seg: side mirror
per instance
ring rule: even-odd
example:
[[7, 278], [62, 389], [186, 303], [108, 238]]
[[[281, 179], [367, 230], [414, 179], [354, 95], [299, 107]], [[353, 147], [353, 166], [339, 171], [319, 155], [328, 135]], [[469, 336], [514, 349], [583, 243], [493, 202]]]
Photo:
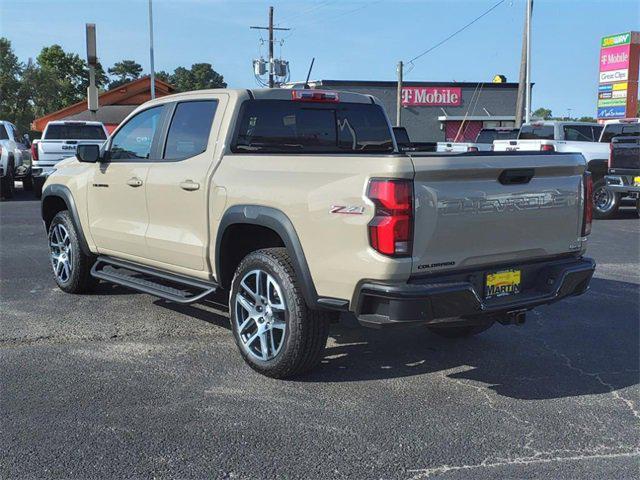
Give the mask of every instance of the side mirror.
[[98, 145], [78, 145], [76, 151], [76, 158], [81, 162], [92, 163], [96, 163], [100, 158], [100, 150]]

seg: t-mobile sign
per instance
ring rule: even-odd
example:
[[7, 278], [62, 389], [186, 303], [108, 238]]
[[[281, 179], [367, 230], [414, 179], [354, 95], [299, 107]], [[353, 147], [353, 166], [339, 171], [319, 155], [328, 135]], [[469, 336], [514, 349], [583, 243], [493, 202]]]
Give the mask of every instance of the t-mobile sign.
[[404, 87], [402, 90], [402, 106], [457, 106], [461, 105], [461, 87]]

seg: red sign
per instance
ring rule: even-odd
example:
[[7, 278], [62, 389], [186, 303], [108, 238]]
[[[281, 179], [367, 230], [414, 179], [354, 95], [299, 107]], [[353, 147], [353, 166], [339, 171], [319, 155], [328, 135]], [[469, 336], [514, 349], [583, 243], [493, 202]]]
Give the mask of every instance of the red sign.
[[629, 56], [631, 44], [623, 45], [601, 49], [600, 62], [600, 72], [623, 69], [627, 69], [629, 66]]
[[402, 90], [402, 106], [457, 106], [461, 105], [461, 87], [404, 87]]

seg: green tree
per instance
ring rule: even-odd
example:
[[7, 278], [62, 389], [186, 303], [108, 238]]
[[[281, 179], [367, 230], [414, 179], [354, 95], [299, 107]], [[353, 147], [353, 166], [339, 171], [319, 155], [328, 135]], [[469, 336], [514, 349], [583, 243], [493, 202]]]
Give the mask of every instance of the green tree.
[[20, 77], [22, 73], [23, 67], [14, 53], [9, 40], [4, 37], [0, 37], [0, 119], [14, 120], [16, 112], [18, 108], [18, 93], [20, 86]]
[[45, 89], [44, 95], [40, 95], [39, 107], [48, 113], [55, 111], [84, 99], [86, 95], [87, 75], [87, 63], [76, 54], [65, 52], [60, 45], [54, 45], [43, 48], [37, 58], [37, 62], [40, 69], [38, 89]]
[[140, 74], [142, 73], [142, 66], [133, 60], [122, 60], [121, 62], [117, 62], [110, 68], [108, 70], [108, 74], [117, 78], [109, 83], [109, 88], [111, 89], [140, 78]]
[[[210, 63], [197, 63], [192, 65], [190, 69], [183, 67], [179, 67], [175, 69], [173, 74], [169, 76], [168, 82], [175, 86], [178, 91], [186, 91], [217, 88], [224, 88], [227, 86], [222, 75], [215, 71]], [[166, 72], [161, 73], [166, 74]]]
[[598, 121], [594, 118], [589, 116], [583, 116], [578, 119], [578, 121], [583, 122], [594, 122]]
[[541, 107], [536, 110], [532, 113], [533, 118], [538, 118], [546, 120], [551, 118], [552, 116], [552, 110]]

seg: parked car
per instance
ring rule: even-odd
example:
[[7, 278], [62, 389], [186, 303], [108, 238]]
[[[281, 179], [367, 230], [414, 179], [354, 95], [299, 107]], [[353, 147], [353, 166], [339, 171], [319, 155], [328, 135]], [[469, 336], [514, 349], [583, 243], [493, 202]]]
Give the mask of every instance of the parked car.
[[[610, 202], [602, 208], [611, 211], [617, 211], [621, 197], [634, 198], [638, 215], [640, 215], [640, 134], [639, 123], [629, 125], [622, 130], [621, 135], [613, 137], [611, 143], [609, 166], [609, 174], [606, 178], [608, 195], [593, 200], [595, 202]], [[633, 136], [626, 134], [631, 134], [635, 132]]]
[[516, 139], [520, 129], [504, 127], [496, 127], [494, 128], [482, 128], [476, 137], [475, 142], [438, 142], [437, 147], [437, 151], [442, 152], [455, 152], [457, 153], [479, 151], [492, 151], [494, 140]]
[[33, 142], [31, 149], [33, 160], [32, 171], [35, 195], [40, 198], [42, 193], [42, 189], [46, 179], [55, 169], [57, 163], [63, 159], [74, 155], [78, 145], [84, 145], [89, 144], [101, 146], [108, 137], [108, 132], [101, 122], [83, 121], [50, 121], [44, 129], [41, 139]]
[[371, 96], [345, 92], [295, 89], [223, 90], [180, 93], [147, 102], [131, 113], [100, 149], [96, 144], [78, 145], [76, 157], [61, 161], [46, 182], [42, 198], [42, 210], [55, 282], [65, 293], [88, 292], [99, 279], [133, 288], [176, 303], [194, 303], [216, 292], [227, 297], [232, 330], [241, 355], [252, 368], [268, 376], [283, 378], [299, 374], [317, 365], [323, 355], [330, 322], [341, 312], [352, 312], [363, 325], [374, 327], [420, 324], [445, 337], [463, 337], [480, 333], [495, 323], [523, 323], [527, 310], [585, 292], [596, 264], [584, 256], [591, 225], [591, 179], [581, 155], [477, 152], [458, 155], [399, 151], [381, 102]]
[[20, 133], [15, 125], [7, 121], [0, 121], [0, 195], [6, 198], [12, 198], [14, 194], [15, 180], [22, 181], [24, 190], [32, 190], [30, 141], [28, 135]]

